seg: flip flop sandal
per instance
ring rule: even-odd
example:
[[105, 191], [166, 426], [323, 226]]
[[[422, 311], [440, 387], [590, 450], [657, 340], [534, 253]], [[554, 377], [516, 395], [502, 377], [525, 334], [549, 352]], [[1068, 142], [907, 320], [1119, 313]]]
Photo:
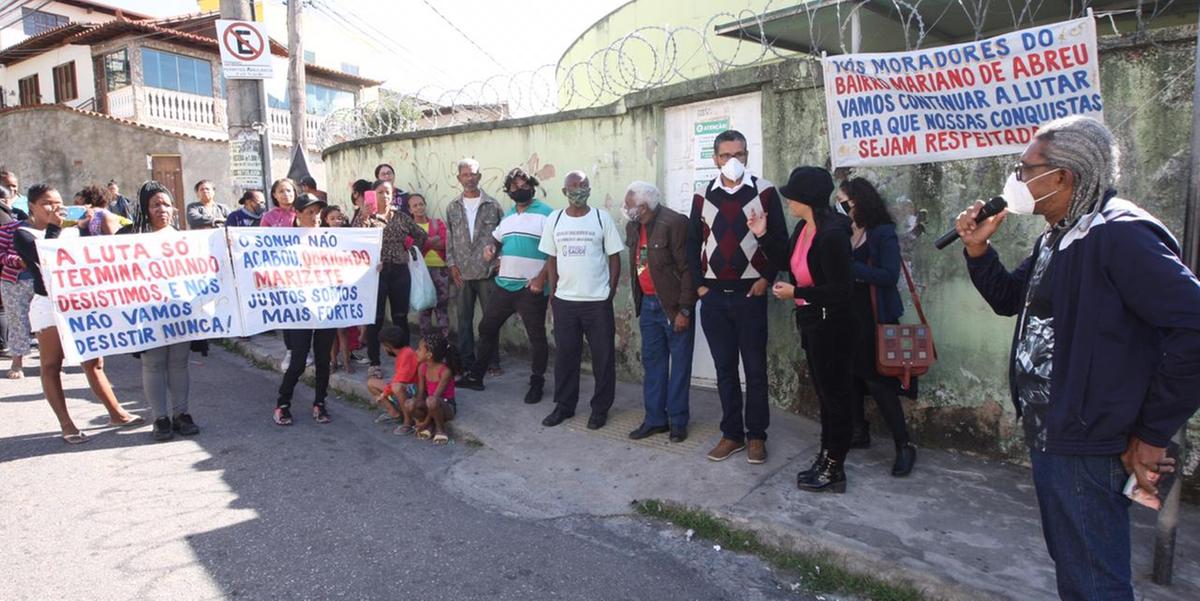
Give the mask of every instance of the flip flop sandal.
[[135, 415], [130, 421], [119, 423], [110, 420], [107, 427], [130, 428], [140, 426], [146, 423], [143, 417]]
[[431, 431], [427, 430], [421, 430], [417, 432], [417, 438], [420, 440], [429, 440], [433, 435]]
[[449, 437], [443, 433], [439, 433], [434, 435], [432, 440], [433, 444], [438, 445], [446, 445], [449, 441]]
[[10, 370], [7, 374], [7, 378], [11, 380], [16, 380], [24, 378], [23, 370]]
[[399, 436], [412, 434], [414, 431], [414, 427], [410, 425], [402, 425], [404, 424], [398, 426], [393, 430], [393, 434]]
[[75, 434], [63, 435], [61, 437], [66, 443], [71, 444], [80, 444], [88, 442], [90, 440], [83, 432], [79, 432]]
[[380, 366], [370, 366], [367, 371], [368, 378], [383, 379], [383, 375], [382, 370]]
[[382, 413], [376, 417], [374, 421], [375, 424], [379, 424], [392, 423], [402, 418], [394, 417], [386, 413]]

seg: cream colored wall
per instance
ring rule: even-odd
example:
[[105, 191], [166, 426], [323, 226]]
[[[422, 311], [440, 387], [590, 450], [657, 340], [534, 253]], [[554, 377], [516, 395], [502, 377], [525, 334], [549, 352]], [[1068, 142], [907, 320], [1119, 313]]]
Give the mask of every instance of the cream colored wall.
[[[28, 4], [24, 7], [29, 8], [37, 7], [39, 11], [67, 17], [72, 23], [106, 23], [115, 19], [115, 16], [100, 12], [96, 12], [81, 8], [56, 2], [51, 2], [42, 7], [39, 2]], [[25, 35], [22, 22], [19, 18], [18, 11], [4, 16], [3, 20], [7, 22], [16, 19], [14, 23], [0, 31], [0, 49], [19, 43], [31, 36]]]
[[36, 73], [39, 77], [39, 85], [43, 104], [55, 104], [53, 68], [75, 60], [76, 82], [78, 98], [67, 103], [72, 106], [95, 96], [94, 73], [90, 47], [73, 45], [58, 48], [37, 56], [29, 60], [6, 67], [0, 73], [0, 84], [4, 89], [6, 106], [15, 106], [19, 104], [19, 80]]

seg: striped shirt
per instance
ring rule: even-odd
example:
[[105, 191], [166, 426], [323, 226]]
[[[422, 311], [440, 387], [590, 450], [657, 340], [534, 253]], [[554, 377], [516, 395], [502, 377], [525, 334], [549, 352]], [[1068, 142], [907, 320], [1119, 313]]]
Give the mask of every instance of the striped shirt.
[[12, 245], [14, 233], [21, 222], [13, 221], [0, 227], [0, 262], [4, 266], [0, 274], [0, 281], [16, 282], [20, 273], [24, 271], [23, 267], [19, 268], [21, 261]]
[[517, 212], [516, 208], [510, 209], [493, 232], [493, 237], [501, 242], [500, 265], [496, 283], [500, 287], [511, 292], [516, 292], [526, 287], [530, 279], [536, 277], [542, 270], [549, 256], [538, 249], [547, 218], [552, 212], [551, 208], [540, 200], [535, 200], [522, 212]]

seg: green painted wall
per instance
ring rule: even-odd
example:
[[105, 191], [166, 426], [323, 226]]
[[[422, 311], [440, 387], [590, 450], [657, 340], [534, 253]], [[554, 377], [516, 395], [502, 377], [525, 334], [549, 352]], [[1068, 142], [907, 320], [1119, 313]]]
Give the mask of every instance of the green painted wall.
[[[403, 187], [427, 193], [437, 213], [455, 193], [454, 165], [461, 156], [474, 156], [484, 165], [484, 188], [497, 197], [504, 172], [520, 164], [542, 175], [547, 199], [554, 206], [566, 205], [560, 190], [564, 173], [577, 168], [591, 173], [594, 203], [610, 209], [621, 220], [617, 207], [629, 182], [639, 178], [663, 184], [664, 121], [661, 107], [756, 89], [763, 90], [764, 177], [782, 183], [792, 167], [802, 164], [828, 165], [823, 92], [818, 71], [810, 61], [786, 61], [632, 95], [611, 107], [497, 123], [472, 125], [353, 142], [331, 148], [325, 157], [332, 190], [343, 190], [356, 178], [370, 175], [377, 162], [393, 163]], [[959, 253], [934, 251], [930, 235], [916, 246], [912, 259], [938, 343], [941, 358], [933, 373], [921, 381], [921, 398], [908, 407], [921, 440], [979, 451], [1020, 456], [1023, 447], [1014, 423], [1006, 385], [1007, 354], [1014, 320], [994, 316], [972, 288]], [[1181, 238], [1188, 163], [1194, 28], [1160, 34], [1153, 45], [1104, 39], [1101, 69], [1106, 119], [1121, 140], [1121, 192], [1159, 216]], [[939, 234], [965, 204], [997, 193], [1015, 156], [893, 168], [856, 170], [855, 174], [875, 180], [886, 198], [907, 197], [929, 214], [929, 229]], [[814, 409], [789, 311], [783, 303], [773, 303], [770, 344], [771, 399], [778, 405], [810, 413]], [[641, 375], [635, 322], [627, 288], [618, 297], [620, 376], [637, 379]], [[1012, 217], [995, 241], [1009, 265], [1023, 257], [1042, 226], [1037, 217]], [[511, 323], [505, 334], [508, 345], [519, 347], [523, 331]]]

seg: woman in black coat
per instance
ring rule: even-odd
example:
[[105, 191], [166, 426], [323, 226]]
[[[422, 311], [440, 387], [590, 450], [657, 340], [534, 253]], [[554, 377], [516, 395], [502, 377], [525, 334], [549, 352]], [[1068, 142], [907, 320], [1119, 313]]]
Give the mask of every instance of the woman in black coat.
[[[892, 433], [897, 453], [891, 475], [901, 477], [910, 474], [916, 460], [916, 449], [910, 442], [900, 398], [901, 386], [897, 378], [879, 375], [876, 364], [876, 324], [898, 324], [904, 309], [898, 289], [902, 258], [894, 220], [874, 186], [865, 178], [854, 178], [840, 183], [837, 200], [848, 204], [854, 225], [852, 273], [855, 281], [853, 303], [858, 329], [854, 362], [855, 394], [851, 405], [855, 428], [855, 439], [862, 441], [858, 446], [863, 447], [869, 445], [868, 427], [863, 417], [864, 392], [873, 397], [885, 422]], [[872, 307], [872, 293], [875, 297], [875, 308]]]
[[852, 420], [850, 406], [853, 391], [852, 364], [856, 325], [852, 309], [853, 279], [851, 272], [851, 220], [832, 209], [830, 198], [835, 188], [829, 171], [816, 167], [799, 167], [792, 172], [786, 185], [778, 189], [792, 215], [800, 220], [788, 242], [766, 236], [765, 217], [751, 214], [748, 224], [767, 257], [779, 271], [789, 274], [790, 282], [777, 282], [772, 290], [776, 298], [796, 303], [796, 318], [810, 374], [819, 399], [822, 430], [820, 451], [811, 468], [797, 474], [799, 489], [815, 492], [844, 492], [846, 488], [844, 465], [850, 446]]

